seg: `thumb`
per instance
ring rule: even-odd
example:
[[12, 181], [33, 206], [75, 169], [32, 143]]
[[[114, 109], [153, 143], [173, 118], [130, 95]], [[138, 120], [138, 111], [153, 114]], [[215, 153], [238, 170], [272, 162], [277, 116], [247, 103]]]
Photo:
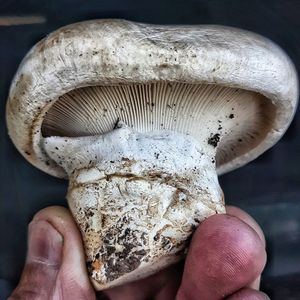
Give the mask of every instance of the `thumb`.
[[91, 300], [95, 299], [95, 293], [88, 278], [85, 263], [85, 258], [80, 233], [69, 211], [62, 207], [48, 207], [37, 213], [29, 226], [28, 239], [28, 251], [25, 266], [19, 284], [11, 296], [8, 300], [38, 300], [53, 299], [57, 300], [68, 299], [87, 299]]
[[42, 220], [36, 221], [35, 219], [29, 224], [28, 237], [28, 251], [25, 265], [20, 282], [9, 300], [22, 299], [47, 299], [52, 292], [55, 286], [56, 280], [62, 261], [62, 255], [63, 237], [49, 222]]

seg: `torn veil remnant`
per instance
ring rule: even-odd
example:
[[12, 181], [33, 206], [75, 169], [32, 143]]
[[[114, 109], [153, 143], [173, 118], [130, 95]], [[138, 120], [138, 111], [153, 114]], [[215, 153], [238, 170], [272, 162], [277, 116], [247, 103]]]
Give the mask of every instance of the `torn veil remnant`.
[[145, 277], [183, 258], [187, 248], [188, 241], [195, 227], [210, 215], [225, 212], [223, 197], [216, 175], [232, 170], [249, 162], [276, 143], [286, 130], [294, 114], [298, 95], [297, 78], [293, 64], [282, 50], [267, 39], [249, 32], [221, 26], [164, 26], [140, 24], [121, 20], [97, 20], [74, 24], [55, 31], [35, 46], [24, 59], [12, 83], [7, 106], [7, 122], [10, 136], [18, 149], [33, 165], [55, 176], [69, 178], [68, 203], [83, 236], [89, 273], [96, 289], [103, 289]]

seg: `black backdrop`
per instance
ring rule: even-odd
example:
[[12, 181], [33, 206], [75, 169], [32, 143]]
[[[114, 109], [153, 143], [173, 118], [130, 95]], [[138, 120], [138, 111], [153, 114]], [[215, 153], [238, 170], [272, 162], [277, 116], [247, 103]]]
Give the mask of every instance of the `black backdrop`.
[[[0, 19], [5, 16], [19, 16], [38, 15], [45, 18], [45, 23], [14, 26], [0, 26], [0, 208], [0, 298], [4, 299], [7, 292], [14, 287], [18, 280], [24, 261], [26, 250], [26, 235], [27, 225], [36, 211], [50, 205], [66, 205], [64, 198], [67, 185], [65, 181], [56, 179], [41, 172], [25, 161], [16, 150], [7, 136], [5, 121], [5, 105], [10, 82], [19, 63], [31, 46], [50, 32], [66, 24], [93, 18], [123, 18], [140, 22], [174, 24], [219, 24], [239, 27], [257, 32], [270, 38], [283, 47], [300, 70], [300, 47], [298, 42], [300, 31], [300, 0], [171, 0], [140, 1], [126, 0], [54, 0], [50, 1], [30, 0], [0, 0]], [[298, 112], [286, 135], [278, 144], [255, 161], [240, 169], [220, 177], [221, 185], [225, 193], [227, 204], [237, 205], [253, 215], [262, 227], [266, 235], [269, 260], [263, 276], [262, 287], [273, 299], [300, 299], [300, 141], [298, 137], [300, 132], [300, 117]]]

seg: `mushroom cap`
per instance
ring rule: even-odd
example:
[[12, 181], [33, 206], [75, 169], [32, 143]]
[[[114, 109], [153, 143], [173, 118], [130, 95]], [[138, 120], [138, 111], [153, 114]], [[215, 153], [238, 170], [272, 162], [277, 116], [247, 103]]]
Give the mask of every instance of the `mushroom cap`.
[[229, 27], [210, 25], [188, 26], [177, 26], [151, 25], [131, 22], [123, 20], [94, 20], [69, 25], [52, 33], [35, 45], [23, 60], [12, 82], [7, 105], [7, 122], [9, 135], [20, 152], [27, 160], [40, 169], [54, 176], [65, 177], [65, 171], [48, 157], [42, 146], [42, 123], [49, 110], [61, 96], [75, 89], [91, 86], [110, 86], [126, 84], [149, 84], [159, 82], [175, 82], [193, 84], [211, 84], [254, 92], [266, 98], [275, 108], [275, 115], [267, 132], [262, 140], [247, 151], [225, 162], [219, 161], [216, 168], [219, 174], [227, 172], [243, 165], [254, 159], [276, 143], [286, 130], [294, 115], [298, 97], [298, 81], [294, 65], [283, 51], [271, 41], [254, 33]]

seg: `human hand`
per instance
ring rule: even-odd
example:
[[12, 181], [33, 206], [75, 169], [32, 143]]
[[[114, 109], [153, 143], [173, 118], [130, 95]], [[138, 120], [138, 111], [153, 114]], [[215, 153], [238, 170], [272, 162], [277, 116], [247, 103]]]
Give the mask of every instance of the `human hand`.
[[[148, 299], [163, 300], [217, 300], [221, 299], [236, 300], [264, 300], [269, 299], [265, 294], [258, 291], [260, 276], [266, 261], [265, 242], [263, 234], [256, 222], [246, 213], [235, 207], [227, 207], [227, 215], [215, 215], [204, 221], [194, 233], [185, 263], [175, 265], [148, 278], [99, 293], [97, 299], [126, 300], [144, 300]], [[8, 300], [42, 300], [46, 299], [57, 300], [95, 300], [96, 296], [87, 275], [83, 248], [80, 234], [72, 217], [67, 209], [60, 207], [50, 207], [40, 211], [29, 225], [28, 252], [25, 266], [19, 284]]]

